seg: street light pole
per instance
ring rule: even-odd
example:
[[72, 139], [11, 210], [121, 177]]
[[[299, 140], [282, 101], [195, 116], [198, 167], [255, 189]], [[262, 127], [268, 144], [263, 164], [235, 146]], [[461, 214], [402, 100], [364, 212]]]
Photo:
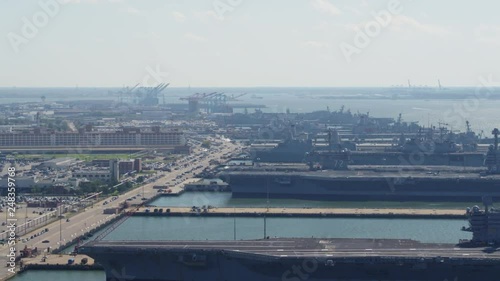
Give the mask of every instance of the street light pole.
[[60, 241], [60, 246], [62, 246], [62, 215], [61, 204], [60, 206], [60, 210], [59, 214], [60, 222], [60, 236], [59, 243]]
[[236, 211], [234, 207], [233, 222], [233, 226], [234, 240], [236, 240]]
[[267, 235], [267, 214], [269, 210], [269, 179], [267, 179], [266, 190], [267, 188], [267, 199], [266, 201], [267, 205], [267, 209], [265, 213], [264, 214], [264, 239], [266, 239]]
[[25, 228], [25, 232], [24, 234], [28, 233], [27, 232], [27, 227], [28, 211], [28, 204], [26, 201], [25, 212], [25, 224], [24, 222], [25, 227], [23, 228]]

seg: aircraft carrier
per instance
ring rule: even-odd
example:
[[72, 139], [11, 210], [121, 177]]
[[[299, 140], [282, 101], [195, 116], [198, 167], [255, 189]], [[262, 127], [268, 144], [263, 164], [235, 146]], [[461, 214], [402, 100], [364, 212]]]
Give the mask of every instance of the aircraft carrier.
[[107, 281], [116, 280], [157, 281], [214, 281], [223, 280], [232, 281], [323, 280], [414, 280], [438, 281], [449, 280], [497, 280], [500, 269], [500, 253], [493, 245], [500, 242], [500, 213], [487, 206], [484, 211], [475, 206], [467, 209], [470, 226], [463, 229], [474, 233], [472, 240], [461, 244], [440, 244], [422, 243], [413, 240], [377, 239], [268, 238], [260, 240], [214, 241], [93, 241], [79, 248], [79, 252], [91, 256], [106, 269]]
[[340, 170], [309, 170], [306, 165], [296, 164], [292, 165], [262, 165], [251, 167], [231, 167], [219, 173], [220, 177], [231, 186], [233, 198], [287, 198], [321, 200], [339, 200], [362, 201], [368, 200], [395, 201], [444, 201], [480, 202], [482, 195], [488, 195], [500, 200], [500, 175], [490, 175], [473, 168], [439, 167], [441, 168], [418, 166], [371, 166], [359, 167]]
[[226, 167], [217, 175], [230, 185], [233, 197], [255, 198], [288, 198], [322, 200], [339, 200], [362, 201], [370, 200], [391, 201], [453, 201], [472, 202], [480, 200], [482, 196], [487, 195], [500, 200], [500, 151], [498, 147], [498, 135], [500, 131], [495, 128], [495, 144], [491, 145], [485, 157], [484, 167], [429, 166], [408, 164], [395, 166], [385, 165], [375, 166], [365, 165], [349, 166], [351, 151], [341, 149], [325, 151], [313, 151], [305, 156], [307, 164], [257, 163], [253, 166], [247, 167]]

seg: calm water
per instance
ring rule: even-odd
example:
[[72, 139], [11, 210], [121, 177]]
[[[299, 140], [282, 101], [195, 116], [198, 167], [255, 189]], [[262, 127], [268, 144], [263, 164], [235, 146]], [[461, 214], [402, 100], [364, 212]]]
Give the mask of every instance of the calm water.
[[[362, 219], [340, 218], [267, 218], [267, 235], [273, 237], [310, 237], [341, 238], [389, 238], [412, 239], [424, 242], [449, 243], [455, 243], [462, 239], [471, 239], [469, 233], [460, 231], [461, 227], [468, 224], [465, 220], [445, 220], [407, 219]], [[220, 240], [232, 240], [234, 233], [234, 218], [224, 217], [131, 217], [105, 238], [105, 240]], [[237, 239], [258, 239], [263, 237], [264, 229], [264, 218], [236, 218]]]
[[[284, 199], [269, 199], [269, 206], [278, 208], [289, 207], [304, 208], [302, 207], [313, 208], [333, 207], [338, 208], [412, 208], [417, 209], [422, 208], [429, 209], [459, 209], [461, 210], [474, 205], [480, 205], [482, 202], [394, 202], [384, 201], [356, 202], [334, 201], [318, 201], [306, 200]], [[230, 192], [186, 192], [179, 196], [163, 196], [149, 204], [161, 207], [179, 207], [194, 206], [211, 205], [217, 207], [267, 207], [267, 199], [249, 198], [251, 199], [241, 198], [232, 198]]]

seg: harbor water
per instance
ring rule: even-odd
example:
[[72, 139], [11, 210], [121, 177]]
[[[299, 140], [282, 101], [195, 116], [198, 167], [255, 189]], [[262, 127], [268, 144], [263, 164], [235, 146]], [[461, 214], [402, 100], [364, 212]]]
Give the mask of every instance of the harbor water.
[[184, 207], [210, 205], [216, 207], [258, 207], [285, 208], [351, 208], [355, 209], [370, 208], [400, 208], [423, 209], [449, 209], [464, 210], [468, 207], [476, 205], [481, 205], [481, 202], [413, 202], [377, 201], [360, 202], [340, 201], [320, 201], [306, 200], [284, 199], [269, 199], [269, 201], [265, 198], [261, 199], [257, 198], [232, 198], [231, 192], [186, 192], [178, 196], [163, 196], [153, 201], [149, 205], [160, 207]]
[[[426, 219], [372, 219], [344, 218], [266, 218], [266, 235], [272, 237], [312, 237], [335, 238], [380, 238], [411, 239], [423, 242], [440, 243], [456, 243], [461, 239], [471, 238], [469, 233], [460, 231], [461, 227], [467, 225], [466, 220]], [[234, 240], [234, 228], [236, 228], [236, 239], [259, 239], [264, 237], [264, 217], [253, 218], [213, 217], [158, 217], [131, 217], [103, 239], [108, 240]]]

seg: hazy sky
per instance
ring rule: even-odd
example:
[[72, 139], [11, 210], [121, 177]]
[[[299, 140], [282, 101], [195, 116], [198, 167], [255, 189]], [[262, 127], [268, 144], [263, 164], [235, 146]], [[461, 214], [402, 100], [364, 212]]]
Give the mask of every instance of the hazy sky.
[[[394, 3], [390, 1], [355, 0], [116, 0], [7, 0], [0, 0], [0, 86], [112, 86], [131, 85], [144, 81], [154, 84], [157, 79], [148, 79], [155, 68], [164, 73], [160, 79], [178, 87], [190, 86], [388, 86], [407, 83], [408, 78], [415, 85], [436, 86], [438, 78], [444, 86], [475, 86], [481, 77], [492, 75], [494, 81], [500, 81], [500, 2], [495, 0], [483, 1], [432, 0], [402, 1]], [[387, 15], [375, 22], [377, 13]], [[39, 3], [48, 3], [46, 8]]]

